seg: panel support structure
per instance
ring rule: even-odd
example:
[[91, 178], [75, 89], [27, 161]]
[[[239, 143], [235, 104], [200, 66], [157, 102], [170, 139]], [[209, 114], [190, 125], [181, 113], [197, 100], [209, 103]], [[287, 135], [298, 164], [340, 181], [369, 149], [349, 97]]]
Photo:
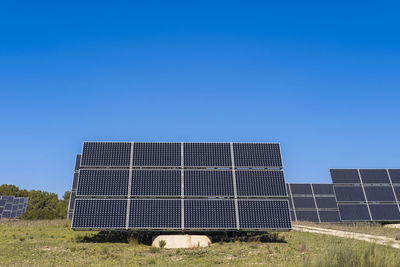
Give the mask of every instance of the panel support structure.
[[241, 229], [240, 228], [239, 219], [238, 202], [237, 195], [236, 174], [234, 157], [234, 153], [233, 144], [231, 141], [230, 146], [231, 154], [232, 170], [233, 184], [234, 194], [235, 212], [236, 218], [236, 222], [237, 230]]
[[133, 171], [133, 158], [134, 142], [131, 142], [130, 161], [129, 172], [128, 189], [127, 202], [126, 221], [126, 229], [130, 228], [129, 227], [129, 220], [130, 210], [131, 198], [130, 200], [131, 194], [132, 177]]

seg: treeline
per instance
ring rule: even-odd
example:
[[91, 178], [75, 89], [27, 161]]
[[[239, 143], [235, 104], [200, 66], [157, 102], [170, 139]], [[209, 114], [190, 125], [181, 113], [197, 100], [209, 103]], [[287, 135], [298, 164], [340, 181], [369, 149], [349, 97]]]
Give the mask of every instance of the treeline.
[[0, 186], [0, 195], [3, 195], [19, 197], [29, 197], [29, 199], [26, 212], [21, 216], [21, 219], [33, 220], [36, 219], [65, 219], [67, 216], [70, 195], [70, 191], [66, 191], [61, 199], [59, 199], [57, 194], [38, 190], [21, 190], [18, 186], [4, 184]]

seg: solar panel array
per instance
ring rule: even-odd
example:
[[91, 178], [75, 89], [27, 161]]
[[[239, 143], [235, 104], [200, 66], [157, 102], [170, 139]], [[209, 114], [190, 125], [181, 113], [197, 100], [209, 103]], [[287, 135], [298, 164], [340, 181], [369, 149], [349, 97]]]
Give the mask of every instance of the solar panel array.
[[400, 222], [400, 169], [331, 169], [330, 171], [332, 180], [334, 185], [334, 190], [342, 222], [368, 221], [377, 222]]
[[156, 143], [134, 142], [84, 142], [82, 154], [77, 156], [68, 217], [72, 219], [72, 229], [155, 229], [195, 231], [202, 230], [272, 230], [291, 230], [291, 225], [285, 181], [279, 144], [275, 143]]
[[2, 196], [0, 196], [0, 220], [3, 218], [8, 218], [8, 219], [20, 217], [24, 212], [25, 214], [27, 208], [28, 198], [26, 197], [3, 196]]
[[321, 223], [328, 222], [339, 222], [340, 220], [338, 209], [334, 193], [332, 184], [287, 184], [287, 189], [289, 197], [290, 207], [290, 213], [292, 221], [308, 221]]

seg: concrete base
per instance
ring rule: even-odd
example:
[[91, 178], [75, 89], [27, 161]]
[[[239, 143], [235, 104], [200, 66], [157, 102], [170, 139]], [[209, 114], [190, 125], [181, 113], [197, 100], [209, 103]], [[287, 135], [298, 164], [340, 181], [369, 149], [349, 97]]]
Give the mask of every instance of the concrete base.
[[161, 235], [156, 237], [153, 241], [152, 246], [155, 247], [160, 247], [159, 244], [160, 241], [163, 240], [167, 243], [166, 244], [164, 248], [189, 248], [204, 247], [208, 247], [211, 243], [211, 241], [207, 236], [203, 235]]
[[387, 224], [383, 226], [386, 228], [400, 228], [400, 224]]

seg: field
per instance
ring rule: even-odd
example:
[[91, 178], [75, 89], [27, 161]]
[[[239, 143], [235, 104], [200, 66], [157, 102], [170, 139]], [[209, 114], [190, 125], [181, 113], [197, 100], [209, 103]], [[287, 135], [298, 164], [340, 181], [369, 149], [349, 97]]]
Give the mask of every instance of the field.
[[3, 220], [0, 224], [0, 266], [124, 266], [202, 266], [219, 265], [242, 266], [254, 265], [269, 266], [400, 266], [400, 251], [393, 248], [371, 244], [366, 242], [295, 231], [273, 235], [273, 240], [268, 242], [254, 241], [215, 242], [209, 248], [189, 249], [156, 249], [144, 244], [138, 244], [139, 240], [133, 238], [117, 241], [101, 237], [97, 232], [75, 232], [70, 229], [70, 221], [64, 220], [41, 221]]

